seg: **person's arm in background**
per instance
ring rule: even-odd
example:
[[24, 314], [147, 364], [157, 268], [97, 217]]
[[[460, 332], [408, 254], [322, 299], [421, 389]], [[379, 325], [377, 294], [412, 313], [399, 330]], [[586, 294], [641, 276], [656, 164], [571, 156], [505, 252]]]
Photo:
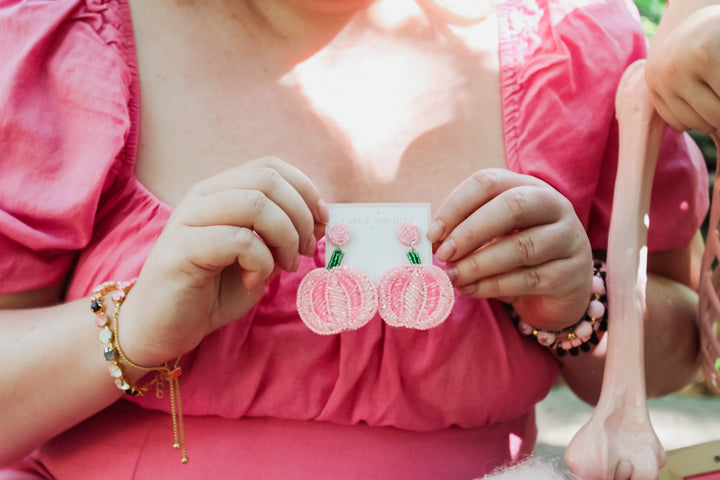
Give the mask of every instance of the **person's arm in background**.
[[720, 127], [720, 0], [671, 0], [650, 46], [646, 68], [646, 78], [656, 109], [666, 122], [678, 130], [694, 129], [707, 134], [714, 134]]
[[[692, 381], [699, 366], [699, 347], [697, 323], [697, 293], [700, 261], [703, 245], [702, 238], [698, 232], [690, 245], [683, 249], [652, 252], [648, 254], [647, 306], [644, 326], [645, 378], [648, 397], [659, 397], [681, 389]], [[592, 354], [560, 359], [562, 377], [577, 396], [589, 404], [596, 404], [599, 398], [607, 348], [607, 334]]]

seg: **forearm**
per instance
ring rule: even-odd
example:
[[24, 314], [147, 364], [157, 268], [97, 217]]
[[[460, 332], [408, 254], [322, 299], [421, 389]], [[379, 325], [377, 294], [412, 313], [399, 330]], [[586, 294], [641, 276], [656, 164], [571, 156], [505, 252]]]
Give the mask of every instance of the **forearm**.
[[699, 334], [697, 326], [698, 306], [698, 297], [695, 291], [685, 286], [662, 277], [655, 276], [648, 286], [648, 298], [653, 298], [648, 304], [648, 317], [645, 324], [645, 362], [647, 396], [661, 396], [677, 391], [692, 381], [699, 366]]
[[[648, 274], [647, 305], [644, 328], [645, 338], [645, 373], [647, 394], [651, 397], [664, 395], [680, 389], [692, 379], [698, 367], [699, 349], [696, 319], [697, 313], [697, 293], [687, 286], [658, 275]], [[607, 334], [592, 354], [575, 357], [565, 357], [560, 360], [562, 375], [569, 386], [579, 398], [591, 404], [595, 404], [599, 398], [602, 382], [606, 350]], [[611, 329], [613, 320], [609, 318], [608, 323]]]
[[[95, 325], [86, 299], [52, 307], [16, 310], [0, 310], [0, 370], [0, 384], [4, 386], [0, 392], [0, 466], [14, 462], [42, 443], [116, 401], [122, 395], [110, 378], [98, 336], [99, 330]], [[142, 374], [128, 371], [129, 380], [134, 381]]]

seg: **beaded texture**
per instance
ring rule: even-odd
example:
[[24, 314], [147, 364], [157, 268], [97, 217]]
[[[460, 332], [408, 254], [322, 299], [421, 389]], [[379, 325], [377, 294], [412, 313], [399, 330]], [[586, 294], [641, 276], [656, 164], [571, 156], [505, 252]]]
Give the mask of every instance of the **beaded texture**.
[[317, 268], [309, 272], [303, 279], [298, 289], [296, 304], [301, 319], [310, 330], [321, 335], [335, 334], [360, 328], [368, 323], [376, 313], [378, 303], [375, 285], [367, 274], [358, 268], [340, 265], [344, 252], [340, 249], [351, 240], [351, 230], [346, 224], [338, 223], [329, 227], [326, 233], [326, 240], [336, 246], [327, 268]]
[[446, 272], [434, 265], [422, 265], [414, 246], [420, 239], [420, 230], [413, 222], [403, 222], [398, 228], [396, 234], [399, 241], [411, 248], [407, 255], [411, 264], [393, 267], [383, 274], [378, 283], [378, 312], [385, 322], [391, 326], [424, 330], [438, 326], [448, 317], [454, 304], [454, 290]]
[[401, 243], [412, 248], [416, 244], [420, 241], [420, 230], [414, 223], [410, 222], [403, 222], [398, 228], [396, 232], [396, 236]]
[[569, 327], [559, 331], [540, 330], [521, 320], [513, 310], [512, 315], [517, 322], [518, 329], [522, 334], [535, 337], [538, 343], [555, 351], [558, 356], [564, 356], [569, 354], [576, 357], [581, 352], [589, 352], [592, 345], [597, 345], [603, 332], [607, 331], [607, 307], [606, 274], [603, 263], [595, 260], [591, 299], [587, 310], [582, 319]]
[[[118, 335], [118, 320], [121, 307], [128, 293], [135, 284], [136, 279], [122, 282], [107, 281], [91, 290], [90, 303], [90, 309], [95, 315], [95, 323], [101, 330], [99, 337], [103, 347], [103, 354], [106, 361], [110, 362], [108, 370], [117, 387], [125, 393], [131, 395], [143, 395], [148, 389], [147, 385], [140, 387], [132, 385], [124, 378], [124, 372], [118, 362], [118, 358], [134, 368], [141, 370], [156, 372], [156, 376], [149, 384], [154, 384], [157, 398], [162, 398], [164, 394], [162, 385], [164, 381], [168, 382], [170, 390], [171, 413], [173, 429], [173, 447], [182, 450], [181, 463], [188, 463], [188, 459], [185, 442], [182, 408], [178, 379], [181, 374], [178, 357], [172, 367], [167, 363], [157, 367], [147, 367], [136, 364], [125, 355], [120, 345]], [[104, 301], [109, 294], [113, 305], [113, 313], [109, 317]]]
[[130, 384], [124, 377], [124, 373], [117, 361], [116, 335], [114, 334], [105, 304], [105, 297], [112, 293], [112, 300], [117, 306], [117, 302], [122, 302], [125, 296], [134, 284], [134, 280], [127, 282], [106, 282], [94, 288], [91, 293], [90, 300], [90, 309], [95, 315], [95, 323], [101, 330], [99, 336], [103, 349], [103, 353], [105, 360], [109, 362], [108, 370], [116, 386], [125, 393], [134, 396], [143, 394], [146, 388], [139, 388]]
[[391, 326], [424, 330], [435, 327], [443, 323], [448, 316], [454, 304], [454, 296], [452, 284], [444, 271], [434, 265], [421, 265], [414, 264], [393, 267], [383, 274], [378, 284], [378, 312], [385, 322]]
[[338, 223], [332, 225], [328, 230], [326, 236], [327, 240], [338, 248], [346, 245], [350, 241], [351, 237], [351, 229], [346, 225], [342, 223]]
[[360, 328], [367, 324], [376, 313], [378, 301], [375, 286], [370, 278], [360, 269], [348, 266], [338, 266], [330, 269], [320, 268], [312, 270], [305, 276], [298, 289], [297, 306], [300, 317], [308, 328], [317, 334], [326, 335], [339, 333]]

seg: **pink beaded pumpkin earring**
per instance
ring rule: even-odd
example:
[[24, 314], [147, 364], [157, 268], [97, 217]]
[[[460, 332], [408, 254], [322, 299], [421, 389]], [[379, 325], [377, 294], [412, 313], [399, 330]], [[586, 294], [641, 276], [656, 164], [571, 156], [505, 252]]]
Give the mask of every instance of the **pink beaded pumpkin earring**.
[[336, 247], [326, 268], [317, 268], [306, 274], [299, 287], [297, 297], [297, 307], [301, 318], [310, 330], [318, 334], [327, 335], [360, 328], [369, 322], [377, 311], [377, 292], [374, 284], [368, 275], [356, 267], [340, 265], [344, 254], [341, 248], [351, 240], [351, 230], [347, 225], [339, 223], [331, 226], [326, 233], [326, 242], [330, 242]]
[[432, 264], [422, 265], [420, 257], [413, 247], [420, 241], [420, 229], [411, 222], [404, 222], [398, 227], [397, 236], [401, 243], [410, 247], [407, 256], [411, 264], [395, 266], [383, 274], [378, 284], [379, 314], [388, 325], [425, 330], [441, 324], [448, 316], [454, 304], [454, 294], [452, 284], [444, 271]]

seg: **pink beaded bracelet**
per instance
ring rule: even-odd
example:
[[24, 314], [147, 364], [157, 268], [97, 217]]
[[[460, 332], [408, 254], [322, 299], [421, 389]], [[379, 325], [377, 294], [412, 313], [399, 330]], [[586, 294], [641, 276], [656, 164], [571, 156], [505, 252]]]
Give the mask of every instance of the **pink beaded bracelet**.
[[535, 337], [540, 344], [556, 351], [558, 356], [563, 356], [569, 353], [575, 357], [581, 352], [589, 352], [592, 345], [597, 345], [603, 332], [607, 331], [607, 312], [606, 273], [603, 269], [603, 263], [596, 260], [594, 266], [592, 292], [588, 308], [582, 319], [570, 326], [558, 331], [544, 330], [538, 329], [518, 318], [518, 329], [522, 334]]

